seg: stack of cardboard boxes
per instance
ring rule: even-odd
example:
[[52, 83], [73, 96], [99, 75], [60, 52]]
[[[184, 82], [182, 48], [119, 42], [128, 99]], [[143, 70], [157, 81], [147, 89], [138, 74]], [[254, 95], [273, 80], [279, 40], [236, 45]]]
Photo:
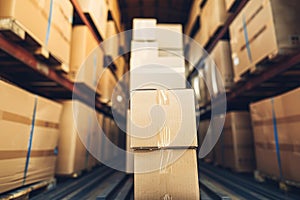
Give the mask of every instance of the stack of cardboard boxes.
[[[130, 148], [134, 150], [135, 194], [135, 199], [160, 199], [164, 198], [177, 199], [199, 199], [199, 192], [196, 151], [197, 144], [195, 108], [194, 95], [193, 90], [185, 88], [184, 70], [184, 58], [177, 55], [182, 53], [182, 38], [180, 33], [182, 32], [180, 25], [156, 25], [156, 19], [134, 19], [133, 24], [133, 35], [131, 60], [130, 101]], [[158, 48], [166, 52], [159, 53]]]
[[44, 98], [35, 95], [0, 80], [0, 94], [1, 98], [0, 111], [0, 131], [1, 129], [0, 139], [0, 193], [19, 187], [40, 181], [49, 180], [54, 177], [57, 152], [57, 142], [59, 135], [59, 123], [62, 106], [59, 104]]

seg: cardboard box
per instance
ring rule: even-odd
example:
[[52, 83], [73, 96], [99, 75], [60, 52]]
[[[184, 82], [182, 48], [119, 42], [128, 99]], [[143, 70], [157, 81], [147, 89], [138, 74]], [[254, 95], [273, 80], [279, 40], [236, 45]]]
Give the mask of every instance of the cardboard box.
[[[0, 94], [2, 94], [0, 108], [0, 129], [4, 132], [0, 136], [1, 155], [0, 164], [0, 193], [22, 186], [24, 181], [25, 185], [44, 180], [48, 180], [54, 177], [54, 173], [56, 157], [55, 152], [57, 145], [59, 120], [61, 109], [60, 105], [44, 98], [36, 96], [30, 93], [2, 81], [0, 81]], [[31, 141], [32, 143], [30, 150], [31, 154], [27, 159], [28, 145], [30, 141], [31, 130], [33, 129]], [[35, 115], [34, 128], [32, 129], [32, 116]], [[26, 159], [28, 163], [26, 175], [24, 175], [24, 171], [26, 171]], [[34, 113], [35, 101], [36, 103], [36, 109]]]
[[158, 42], [159, 49], [183, 49], [183, 38], [182, 25], [180, 24], [157, 24], [156, 29], [157, 42]]
[[104, 49], [105, 55], [107, 55], [111, 56], [113, 60], [119, 56], [119, 49], [120, 43], [119, 38], [117, 34], [118, 33], [117, 31], [115, 22], [111, 20], [110, 19], [107, 23], [106, 36], [107, 39], [102, 43], [102, 45]]
[[[206, 136], [209, 138], [211, 138], [212, 134], [212, 128], [209, 129], [210, 120], [203, 120], [205, 121], [200, 120], [198, 131], [198, 136], [199, 140], [198, 142], [200, 147], [200, 149]], [[206, 156], [205, 156], [204, 160], [207, 162], [213, 162], [214, 160], [214, 152], [212, 149], [209, 154]]]
[[87, 116], [89, 115], [89, 112], [92, 112], [91, 108], [77, 101], [74, 102], [76, 109], [73, 113], [73, 101], [63, 101], [63, 109], [61, 117], [60, 126], [60, 135], [58, 145], [59, 152], [56, 165], [56, 174], [61, 175], [71, 175], [81, 173], [81, 171], [87, 168], [88, 157], [89, 155], [84, 144], [88, 144], [87, 140], [89, 135], [91, 131], [92, 123]]
[[210, 0], [208, 1], [207, 1], [202, 10], [201, 15], [201, 23], [202, 25], [205, 23], [207, 27], [209, 37], [212, 37], [222, 25], [224, 25], [229, 15], [226, 11], [225, 5], [225, 1], [223, 0], [222, 1], [216, 0]]
[[[22, 28], [36, 41], [43, 47], [47, 49], [57, 58], [62, 62], [67, 65], [69, 64], [70, 54], [70, 46], [72, 23], [73, 12], [73, 8], [70, 2], [66, 0], [61, 1], [59, 0], [54, 0], [52, 5], [50, 4], [50, 0], [40, 1], [35, 0], [31, 1], [20, 1], [14, 0], [10, 1], [0, 0], [0, 19], [14, 19], [17, 24]], [[51, 24], [48, 24], [48, 18], [50, 18], [50, 6], [52, 6], [53, 12], [51, 16]], [[64, 70], [68, 71], [68, 67]]]
[[185, 28], [184, 33], [189, 36], [190, 36], [192, 30], [201, 12], [200, 5], [200, 1], [202, 0], [195, 0], [192, 5], [190, 12], [188, 21], [186, 25], [185, 24]]
[[78, 0], [78, 2], [81, 8], [84, 13], [88, 13], [96, 27], [100, 34], [103, 39], [106, 39], [106, 33], [108, 13], [108, 6], [106, 0]]
[[161, 57], [169, 57], [173, 56], [182, 57], [182, 58], [184, 57], [184, 53], [182, 49], [163, 49], [165, 50], [160, 49], [158, 52], [158, 56]]
[[224, 164], [223, 162], [224, 167], [227, 167], [237, 172], [250, 172], [254, 171], [255, 167], [254, 144], [253, 139], [253, 135], [251, 125], [251, 121], [250, 116], [248, 112], [231, 112], [227, 113], [224, 126], [222, 140], [222, 148], [224, 159], [223, 158]]
[[[202, 75], [200, 76], [194, 77], [191, 82], [191, 86], [193, 87], [195, 92], [196, 98], [197, 101], [199, 106], [204, 106], [208, 101], [208, 97], [209, 95], [207, 87]], [[199, 75], [202, 74], [203, 74], [203, 69], [200, 69], [199, 71]]]
[[98, 78], [103, 70], [103, 52], [98, 46], [97, 42], [87, 27], [83, 25], [73, 27], [72, 40], [72, 47], [70, 65], [70, 72], [68, 78], [74, 82], [82, 82], [95, 91], [97, 90]]
[[131, 133], [130, 130], [130, 110], [128, 110], [127, 113], [126, 130], [126, 152], [127, 150], [126, 157], [126, 172], [129, 173], [133, 173], [134, 171], [134, 164], [133, 149], [130, 148]]
[[133, 70], [130, 73], [130, 91], [136, 90], [139, 89], [175, 89], [186, 88], [186, 86], [185, 69], [183, 68], [162, 67], [158, 65], [148, 65], [150, 66], [145, 66], [141, 68]]
[[122, 28], [121, 27], [121, 14], [119, 5], [118, 0], [107, 0], [108, 4], [109, 11], [111, 12], [112, 17], [116, 24], [118, 30], [120, 30], [117, 32], [120, 32]]
[[131, 143], [131, 148], [142, 149], [161, 148], [165, 147], [169, 148], [180, 147], [197, 147], [196, 126], [194, 94], [192, 89], [179, 89], [177, 90], [139, 90], [131, 92], [131, 100], [130, 104], [131, 112], [131, 126], [130, 130], [132, 134]]
[[235, 81], [238, 81], [243, 74], [249, 70], [254, 70], [256, 65], [263, 63], [264, 60], [274, 59], [279, 56], [289, 54], [297, 51], [300, 47], [299, 37], [300, 33], [300, 27], [294, 25], [300, 20], [300, 16], [298, 11], [300, 6], [299, 1], [295, 0], [291, 0], [288, 4], [279, 0], [260, 0], [258, 1], [250, 1], [232, 23], [230, 27], [231, 44], [233, 65], [234, 65]]
[[225, 4], [227, 12], [229, 12], [236, 1], [237, 3], [237, 0], [225, 0]]
[[210, 38], [209, 31], [208, 23], [203, 20], [203, 17], [200, 18], [201, 23], [200, 30], [198, 30], [194, 37], [194, 40], [197, 42], [204, 48], [208, 42]]
[[[131, 44], [131, 59], [140, 61], [140, 63], [144, 62], [145, 60], [149, 60], [149, 62], [153, 61], [153, 59], [157, 59], [158, 55], [158, 42], [150, 41], [152, 42], [144, 41], [133, 41], [132, 39]], [[138, 64], [132, 63], [132, 65], [136, 65]]]
[[146, 19], [140, 18], [136, 18], [134, 19], [133, 20], [133, 35], [132, 39], [136, 41], [153, 41], [157, 40], [156, 32], [156, 28], [157, 20], [148, 18]]
[[99, 80], [98, 85], [98, 90], [100, 95], [99, 100], [102, 102], [107, 103], [111, 101], [113, 92], [115, 87], [117, 83], [116, 77], [115, 77], [110, 69], [106, 68], [105, 69], [102, 73]]
[[[298, 105], [296, 102], [300, 95], [300, 90], [299, 88], [292, 91], [270, 99], [266, 99], [250, 105], [252, 123], [254, 134], [257, 169], [262, 172], [268, 175], [280, 178], [279, 166], [281, 166], [283, 179], [298, 182], [300, 181], [300, 174], [295, 165], [299, 166], [300, 162], [299, 145], [299, 138], [298, 134], [299, 126], [299, 112]], [[281, 165], [279, 165], [277, 156], [275, 134], [274, 130], [276, 126], [277, 132], [279, 149], [280, 153]], [[275, 120], [277, 124], [273, 124]]]
[[[143, 173], [134, 173], [134, 193], [135, 199], [173, 199], [200, 199], [199, 191], [196, 150], [189, 150], [169, 150], [147, 151], [143, 151], [139, 150], [134, 152], [134, 164], [135, 172], [145, 172]], [[157, 169], [154, 172], [153, 169]]]
[[219, 41], [213, 50], [210, 55], [210, 58], [214, 60], [215, 64], [217, 67], [223, 80], [217, 79], [216, 80], [218, 87], [222, 87], [222, 85], [225, 89], [229, 89], [233, 86], [233, 82], [234, 74], [233, 69], [230, 52], [230, 46], [228, 41]]

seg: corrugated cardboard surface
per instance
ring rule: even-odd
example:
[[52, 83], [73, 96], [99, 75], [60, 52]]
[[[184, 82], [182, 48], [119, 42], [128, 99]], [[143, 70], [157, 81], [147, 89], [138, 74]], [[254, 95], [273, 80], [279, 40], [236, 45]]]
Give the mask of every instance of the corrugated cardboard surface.
[[138, 41], [153, 41], [157, 40], [156, 32], [155, 30], [157, 22], [157, 20], [155, 19], [150, 19], [136, 18], [134, 19], [133, 20], [133, 34], [132, 39]]
[[108, 55], [113, 57], [113, 59], [117, 57], [119, 54], [119, 47], [120, 43], [118, 35], [117, 36], [118, 32], [117, 31], [115, 22], [113, 20], [109, 20], [108, 22], [107, 20], [106, 36], [107, 40], [105, 40], [102, 44], [103, 47], [105, 52], [105, 55]]
[[226, 88], [226, 89], [230, 88], [233, 84], [233, 80], [234, 76], [232, 63], [231, 58], [231, 53], [230, 46], [228, 41], [219, 41], [211, 53], [211, 59], [213, 59], [218, 69], [223, 80], [217, 79], [217, 83], [219, 86], [220, 87], [222, 86]]
[[[74, 173], [78, 173], [86, 167], [86, 155], [87, 157], [86, 149], [81, 140], [78, 134], [79, 130], [81, 134], [84, 133], [88, 133], [88, 129], [89, 123], [87, 118], [82, 116], [76, 118], [73, 114], [73, 106], [72, 101], [63, 101], [63, 110], [60, 123], [60, 128], [59, 147], [58, 145], [59, 152], [57, 161], [56, 166], [56, 174], [70, 175]], [[88, 110], [87, 106], [81, 103], [77, 102], [78, 107], [78, 112], [82, 115], [84, 114], [84, 110]]]
[[157, 31], [156, 36], [157, 34], [157, 40], [159, 49], [183, 49], [183, 42], [182, 25], [180, 24], [157, 24]]
[[[300, 97], [300, 88], [276, 97], [272, 99], [267, 99], [250, 105], [252, 121], [254, 133], [257, 169], [262, 172], [280, 178], [279, 166], [276, 154], [276, 147], [275, 149], [276, 142], [274, 136], [274, 128], [277, 127], [279, 149], [280, 153], [282, 173], [282, 178], [293, 181], [300, 182], [300, 174], [297, 168], [300, 164], [299, 143], [300, 140], [298, 135], [299, 129], [300, 114], [297, 101]], [[275, 118], [272, 116], [274, 111]], [[274, 118], [276, 122], [276, 126], [274, 123]]]
[[[249, 69], [270, 56], [270, 58], [277, 56], [279, 54], [288, 54], [296, 48], [299, 49], [300, 43], [298, 42], [293, 42], [291, 36], [300, 34], [300, 27], [292, 25], [296, 23], [300, 20], [300, 15], [298, 14], [299, 6], [299, 1], [295, 0], [292, 0], [288, 3], [278, 0], [259, 0], [257, 1], [250, 1], [242, 11], [235, 19], [230, 26], [232, 57], [234, 65], [235, 75], [238, 77]], [[247, 42], [249, 42], [249, 46], [246, 46]], [[249, 38], [245, 37], [246, 34]]]
[[[197, 147], [196, 126], [195, 109], [194, 94], [192, 89], [179, 89], [177, 90], [139, 90], [131, 92], [131, 120], [132, 124], [130, 129], [133, 137], [131, 139], [131, 148], [140, 148], [175, 147], [190, 147], [188, 146]], [[156, 109], [152, 108], [156, 107]]]
[[[0, 97], [2, 94], [0, 108], [0, 129], [4, 133], [0, 135], [0, 189], [0, 193], [23, 185], [23, 181], [25, 185], [42, 180], [47, 180], [54, 176], [54, 171], [56, 158], [55, 151], [57, 146], [59, 119], [62, 106], [44, 98], [36, 96], [23, 90], [2, 81], [0, 81]], [[25, 166], [29, 143], [31, 130], [33, 130], [31, 150], [30, 148], [31, 155], [29, 158], [28, 169], [25, 177], [24, 176]], [[32, 129], [32, 118], [34, 114], [34, 106], [35, 98], [37, 98], [37, 105], [35, 114], [34, 129]]]
[[106, 39], [106, 31], [108, 12], [108, 6], [106, 0], [95, 0], [97, 1], [91, 0], [78, 0], [78, 2], [80, 6], [84, 13], [88, 13], [92, 19], [97, 29], [103, 38]]
[[118, 0], [110, 0], [106, 1], [108, 2], [108, 7], [111, 12], [113, 20], [114, 20], [119, 31], [120, 30], [121, 32], [121, 14], [119, 6]]
[[250, 172], [254, 170], [255, 166], [254, 148], [253, 141], [253, 135], [251, 127], [251, 123], [250, 116], [248, 112], [231, 112], [227, 113], [224, 127], [223, 132], [223, 141], [222, 151], [224, 151], [223, 155], [224, 157], [223, 161], [224, 161], [223, 165], [232, 169], [239, 172]]
[[[134, 162], [134, 166], [135, 170], [140, 171], [144, 169], [156, 168], [156, 171], [145, 173], [135, 173], [134, 178], [134, 193], [135, 199], [163, 199], [167, 198], [172, 199], [200, 199], [199, 193], [198, 174], [197, 167], [196, 150], [159, 150], [157, 151], [150, 151], [151, 153], [144, 151], [135, 151]], [[168, 158], [170, 162], [179, 157], [179, 159], [174, 162], [168, 163]], [[163, 166], [159, 164], [164, 163]]]
[[84, 83], [92, 89], [96, 91], [98, 82], [98, 77], [103, 70], [103, 58], [104, 54], [102, 50], [98, 46], [97, 42], [93, 36], [90, 31], [86, 26], [81, 25], [73, 27], [72, 36], [72, 47], [70, 65], [70, 69], [69, 78], [73, 81], [80, 82]]
[[38, 1], [39, 0], [23, 1], [13, 0], [9, 1], [1, 0], [0, 3], [0, 18], [11, 18], [15, 19], [19, 25], [34, 38], [37, 42], [50, 51], [53, 55], [59, 59], [64, 63], [68, 65], [70, 57], [70, 48], [71, 32], [72, 24], [73, 8], [70, 2], [66, 0], [57, 0], [53, 1], [53, 12], [51, 18], [51, 22], [49, 32], [49, 37], [47, 42], [48, 17], [50, 19], [50, 0]]

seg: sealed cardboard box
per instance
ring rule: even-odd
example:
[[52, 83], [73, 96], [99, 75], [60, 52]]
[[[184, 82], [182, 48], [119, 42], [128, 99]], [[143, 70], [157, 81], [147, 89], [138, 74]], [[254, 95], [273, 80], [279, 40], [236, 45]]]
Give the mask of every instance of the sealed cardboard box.
[[[135, 172], [145, 172], [143, 173], [134, 173], [134, 193], [135, 199], [196, 199], [200, 199], [199, 192], [198, 175], [197, 166], [196, 151], [191, 149], [187, 150], [169, 150], [147, 151], [143, 151], [139, 150], [134, 152], [134, 166]], [[151, 170], [155, 168], [155, 171]]]
[[36, 96], [30, 93], [2, 81], [0, 81], [0, 94], [2, 94], [0, 108], [0, 129], [4, 132], [0, 136], [0, 151], [2, 154], [0, 161], [0, 193], [28, 184], [44, 180], [48, 180], [54, 177], [54, 172], [56, 157], [55, 153], [57, 145], [60, 112], [62, 107], [58, 104], [44, 98]]
[[68, 76], [72, 81], [81, 82], [85, 84], [96, 92], [98, 81], [98, 77], [103, 70], [103, 52], [98, 46], [97, 42], [87, 27], [82, 25], [73, 27], [72, 40], [72, 47], [70, 65], [70, 72]]
[[182, 88], [186, 88], [186, 85], [185, 72], [184, 68], [178, 68], [164, 67], [155, 65], [151, 65], [149, 66], [145, 66], [141, 68], [133, 70], [130, 73], [130, 91], [138, 89], [170, 89], [175, 88], [179, 89]]
[[199, 17], [201, 11], [200, 6], [200, 1], [202, 0], [195, 0], [193, 4], [192, 5], [190, 12], [189, 18], [187, 24], [186, 23], [184, 33], [189, 36], [190, 36], [192, 30], [194, 25], [195, 25], [196, 22], [198, 17]]
[[107, 40], [105, 40], [102, 44], [102, 45], [104, 49], [105, 55], [107, 55], [111, 56], [113, 60], [117, 57], [118, 57], [119, 53], [119, 49], [120, 43], [119, 38], [117, 34], [118, 33], [117, 31], [115, 22], [112, 20], [108, 20], [107, 23], [106, 36]]
[[210, 38], [209, 31], [209, 29], [207, 21], [204, 20], [202, 16], [200, 19], [201, 23], [200, 30], [198, 30], [194, 37], [194, 40], [197, 42], [204, 48], [208, 42]]
[[[58, 145], [59, 152], [56, 165], [56, 174], [63, 175], [74, 175], [79, 173], [87, 167], [88, 158], [88, 154], [85, 146], [83, 143], [87, 144], [89, 129], [91, 126], [91, 122], [89, 122], [89, 118], [87, 117], [87, 113], [90, 108], [83, 104], [77, 101], [76, 102], [68, 101], [63, 101], [63, 109], [61, 117], [60, 126], [60, 135]], [[73, 103], [77, 104], [76, 105], [76, 110], [73, 110]]]
[[237, 82], [241, 76], [249, 70], [254, 70], [256, 65], [261, 63], [266, 60], [274, 59], [281, 55], [286, 55], [296, 51], [300, 46], [299, 38], [300, 32], [300, 28], [294, 25], [300, 20], [300, 16], [298, 11], [300, 5], [298, 0], [292, 0], [288, 3], [278, 0], [261, 0], [257, 1], [250, 1], [232, 23], [230, 27], [231, 44], [233, 65], [234, 65], [235, 79]]
[[121, 14], [118, 0], [108, 0], [110, 1], [106, 1], [108, 2], [108, 6], [109, 10], [111, 13], [112, 17], [116, 24], [118, 30], [121, 31]]
[[[209, 129], [210, 120], [203, 120], [205, 121], [200, 120], [198, 132], [198, 135], [199, 141], [198, 141], [200, 145], [200, 149], [206, 136], [210, 137], [209, 135], [213, 134], [212, 133], [212, 128]], [[214, 152], [212, 149], [209, 154], [206, 157], [205, 155], [204, 161], [207, 162], [213, 162], [214, 160]]]
[[233, 84], [233, 80], [234, 76], [231, 58], [231, 54], [229, 42], [227, 41], [219, 41], [213, 50], [210, 55], [211, 57], [211, 59], [213, 59], [220, 73], [222, 80], [218, 79], [217, 77], [216, 81], [217, 79], [216, 83], [220, 86], [218, 87], [225, 87], [225, 89], [227, 89], [231, 88]]
[[153, 41], [157, 40], [156, 32], [156, 28], [157, 20], [155, 19], [150, 19], [137, 18], [133, 19], [133, 37], [132, 39], [136, 41]]
[[226, 114], [225, 122], [223, 131], [222, 142], [222, 148], [224, 159], [223, 157], [224, 164], [223, 162], [224, 167], [227, 167], [237, 172], [252, 172], [255, 168], [254, 146], [253, 141], [253, 134], [252, 132], [250, 114], [247, 112], [231, 112]]
[[225, 0], [226, 10], [229, 11], [230, 11], [230, 10], [234, 4], [237, 0]]
[[[296, 102], [300, 95], [299, 87], [298, 89], [270, 99], [266, 99], [250, 105], [252, 122], [254, 134], [257, 170], [268, 175], [287, 180], [298, 182], [300, 181], [300, 176], [299, 171], [296, 166], [299, 166], [300, 161], [299, 150], [298, 148], [299, 144], [298, 129], [299, 131], [299, 112], [298, 105]], [[281, 173], [283, 177], [279, 177]]]
[[157, 24], [156, 33], [159, 49], [183, 49], [183, 42], [182, 25], [180, 24]]
[[117, 83], [117, 79], [116, 78], [110, 69], [106, 68], [105, 69], [102, 73], [101, 72], [100, 78], [98, 82], [98, 90], [100, 95], [99, 100], [102, 102], [108, 103], [111, 101], [113, 93]]
[[106, 33], [108, 13], [108, 6], [106, 0], [78, 0], [78, 2], [81, 8], [84, 13], [88, 13], [99, 32], [104, 39], [106, 39]]
[[[16, 0], [10, 1], [0, 0], [0, 19], [12, 19], [23, 29], [36, 41], [44, 48], [50, 51], [50, 53], [56, 57], [63, 63], [67, 65], [69, 64], [70, 54], [70, 46], [72, 23], [73, 12], [73, 8], [70, 2], [66, 0], [61, 1], [57, 0], [51, 1], [50, 0], [40, 1], [35, 0], [33, 1], [18, 1]], [[68, 71], [68, 66], [63, 70]], [[53, 13], [50, 12], [50, 7], [53, 11]], [[31, 23], [34, 21], [36, 23]]]
[[192, 89], [179, 89], [177, 90], [137, 90], [131, 92], [131, 100], [130, 104], [131, 112], [131, 126], [130, 130], [132, 135], [131, 142], [131, 148], [142, 149], [160, 148], [165, 147], [171, 148], [176, 147], [196, 147], [197, 145], [195, 109], [194, 94]]

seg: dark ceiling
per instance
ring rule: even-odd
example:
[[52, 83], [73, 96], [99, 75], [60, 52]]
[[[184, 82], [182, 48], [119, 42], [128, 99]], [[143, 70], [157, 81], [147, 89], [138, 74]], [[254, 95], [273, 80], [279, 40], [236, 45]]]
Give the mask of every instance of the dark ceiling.
[[185, 24], [188, 18], [189, 14], [190, 7], [193, 1], [194, 0], [119, 0], [122, 18], [122, 21], [125, 25], [125, 29], [132, 29], [132, 19], [141, 17], [144, 18], [156, 18], [158, 21], [158, 23], [178, 23]]

